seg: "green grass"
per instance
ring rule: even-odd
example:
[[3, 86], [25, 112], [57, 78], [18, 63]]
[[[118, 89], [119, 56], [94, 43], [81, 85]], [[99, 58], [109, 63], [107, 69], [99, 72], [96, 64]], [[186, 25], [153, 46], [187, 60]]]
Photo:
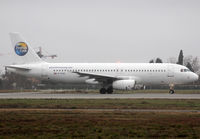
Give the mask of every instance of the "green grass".
[[37, 90], [30, 89], [26, 89], [18, 90], [10, 89], [12, 90], [0, 90], [0, 93], [9, 93], [22, 92], [36, 92]]
[[200, 101], [198, 100], [178, 100], [158, 99], [1, 99], [0, 102], [0, 108], [40, 108], [61, 109], [167, 109], [196, 110], [200, 110]]

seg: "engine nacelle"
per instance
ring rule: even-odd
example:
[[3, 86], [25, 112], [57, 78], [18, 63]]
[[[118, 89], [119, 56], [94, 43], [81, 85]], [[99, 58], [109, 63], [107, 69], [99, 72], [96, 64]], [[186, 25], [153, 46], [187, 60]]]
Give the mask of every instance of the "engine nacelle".
[[85, 82], [89, 84], [98, 84], [99, 82], [94, 79], [87, 79]]
[[116, 80], [118, 81], [114, 81], [112, 85], [114, 89], [125, 90], [132, 90], [134, 88], [135, 84], [135, 80]]

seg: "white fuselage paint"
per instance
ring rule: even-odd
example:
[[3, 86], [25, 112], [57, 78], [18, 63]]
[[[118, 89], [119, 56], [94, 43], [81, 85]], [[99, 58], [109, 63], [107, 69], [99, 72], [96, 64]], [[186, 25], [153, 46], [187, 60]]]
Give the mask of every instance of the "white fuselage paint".
[[187, 69], [186, 67], [181, 65], [164, 63], [160, 64], [148, 63], [49, 63], [44, 62], [40, 63], [29, 64], [19, 65], [22, 67], [29, 68], [32, 70], [21, 70], [9, 68], [6, 70], [13, 72], [23, 75], [31, 77], [35, 77], [44, 80], [55, 82], [72, 83], [80, 84], [89, 83], [94, 84], [98, 83], [86, 76], [82, 77], [75, 72], [87, 73], [91, 73], [101, 75], [113, 76], [121, 79], [128, 80], [134, 80], [138, 84], [150, 85], [157, 84], [183, 84], [195, 81], [198, 79], [198, 76], [194, 73], [190, 71], [185, 72], [181, 72], [182, 69]]

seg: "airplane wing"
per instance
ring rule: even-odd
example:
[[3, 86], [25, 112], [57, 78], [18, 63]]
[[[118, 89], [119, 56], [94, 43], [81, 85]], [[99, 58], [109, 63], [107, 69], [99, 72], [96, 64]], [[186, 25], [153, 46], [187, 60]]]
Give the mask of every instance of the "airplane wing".
[[117, 80], [121, 79], [115, 76], [101, 74], [87, 73], [83, 72], [85, 73], [81, 72], [73, 72], [76, 73], [81, 77], [89, 77], [89, 79], [95, 79], [95, 81], [106, 83], [111, 83], [116, 80]]
[[9, 66], [5, 66], [6, 69], [9, 68], [21, 70], [27, 71], [32, 70], [30, 68], [18, 66], [16, 65], [13, 65]]

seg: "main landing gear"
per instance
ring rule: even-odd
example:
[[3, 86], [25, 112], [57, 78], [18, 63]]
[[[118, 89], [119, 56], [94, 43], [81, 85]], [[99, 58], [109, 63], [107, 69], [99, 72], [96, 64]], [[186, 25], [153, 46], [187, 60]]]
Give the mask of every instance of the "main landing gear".
[[169, 92], [170, 94], [174, 94], [175, 93], [174, 88], [174, 84], [170, 84], [169, 86], [170, 88]]
[[113, 87], [111, 86], [106, 89], [107, 88], [101, 88], [100, 90], [100, 94], [107, 94], [105, 93], [110, 94], [114, 93], [113, 92]]

